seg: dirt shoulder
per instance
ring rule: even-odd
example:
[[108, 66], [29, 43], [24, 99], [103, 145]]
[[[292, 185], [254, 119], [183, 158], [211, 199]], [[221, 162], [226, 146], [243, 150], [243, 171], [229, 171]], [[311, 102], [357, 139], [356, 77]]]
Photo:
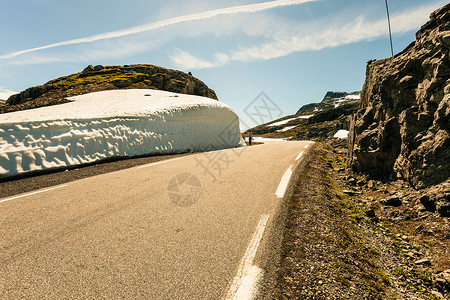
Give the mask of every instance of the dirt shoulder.
[[[278, 270], [278, 278], [274, 293], [276, 299], [449, 299], [450, 265], [448, 260], [449, 246], [449, 220], [435, 214], [427, 215], [429, 219], [416, 218], [392, 219], [391, 215], [401, 215], [407, 205], [385, 208], [380, 208], [380, 204], [386, 195], [385, 190], [397, 193], [401, 191], [402, 185], [398, 183], [383, 184], [377, 183], [369, 187], [366, 179], [352, 174], [345, 170], [345, 152], [320, 143], [316, 143], [312, 155], [296, 185], [293, 195], [289, 202], [289, 208], [282, 246], [282, 257]], [[432, 235], [423, 234], [432, 223], [434, 230]]]

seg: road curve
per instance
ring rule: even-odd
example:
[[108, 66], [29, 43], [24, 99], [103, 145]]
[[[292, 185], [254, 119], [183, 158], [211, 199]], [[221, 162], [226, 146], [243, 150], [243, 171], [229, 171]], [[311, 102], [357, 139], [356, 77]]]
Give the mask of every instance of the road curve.
[[0, 299], [34, 298], [39, 299], [83, 299], [87, 298], [128, 299], [216, 299], [249, 297], [255, 280], [261, 274], [255, 259], [266, 226], [270, 223], [281, 202], [284, 181], [289, 178], [289, 173], [307, 154], [308, 142], [271, 142], [263, 145], [202, 153], [87, 178], [21, 195], [0, 199]]

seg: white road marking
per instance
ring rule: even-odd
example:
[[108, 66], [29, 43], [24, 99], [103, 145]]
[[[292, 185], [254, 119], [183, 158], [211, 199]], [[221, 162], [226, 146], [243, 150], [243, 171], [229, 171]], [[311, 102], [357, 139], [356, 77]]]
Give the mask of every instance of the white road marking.
[[144, 168], [157, 165], [173, 161], [179, 160], [185, 157], [180, 157], [178, 158], [170, 159], [157, 162], [144, 165], [137, 167], [140, 168]]
[[26, 194], [16, 196], [2, 200], [0, 200], [0, 204], [1, 203], [12, 200], [29, 196], [41, 193], [50, 191], [61, 188], [68, 186], [66, 185], [62, 185], [60, 186], [59, 186], [42, 190], [33, 192]]
[[263, 271], [259, 267], [252, 265], [257, 252], [260, 242], [262, 238], [269, 218], [268, 214], [262, 215], [251, 240], [245, 252], [243, 259], [242, 259], [237, 273], [232, 282], [229, 290], [225, 299], [230, 300], [244, 300], [251, 299], [254, 297], [256, 290], [258, 281], [261, 276]]
[[306, 149], [311, 145], [308, 144], [303, 147]]
[[298, 156], [297, 156], [295, 160], [297, 161], [298, 160], [303, 156], [304, 152], [305, 151], [301, 151]]
[[275, 193], [278, 198], [283, 198], [285, 193], [288, 186], [289, 181], [293, 173], [293, 165], [291, 164], [287, 170], [285, 172], [282, 177], [279, 185]]

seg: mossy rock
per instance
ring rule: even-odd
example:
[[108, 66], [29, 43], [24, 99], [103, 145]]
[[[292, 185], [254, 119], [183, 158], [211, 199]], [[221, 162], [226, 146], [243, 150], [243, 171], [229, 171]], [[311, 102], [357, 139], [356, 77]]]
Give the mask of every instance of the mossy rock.
[[217, 100], [216, 93], [203, 82], [193, 76], [181, 71], [168, 69], [152, 65], [103, 66], [99, 65], [95, 66], [90, 65], [81, 72], [58, 78], [50, 81], [43, 85], [29, 88], [19, 94], [13, 95], [7, 100], [7, 105], [0, 107], [0, 113], [52, 105], [67, 102], [66, 98], [93, 92], [115, 89], [153, 89], [162, 90], [179, 93], [196, 95], [211, 98]]

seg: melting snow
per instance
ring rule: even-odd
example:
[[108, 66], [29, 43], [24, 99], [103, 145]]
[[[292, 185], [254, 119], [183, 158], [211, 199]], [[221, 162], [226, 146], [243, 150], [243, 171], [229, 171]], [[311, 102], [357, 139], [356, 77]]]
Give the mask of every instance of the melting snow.
[[344, 97], [336, 99], [334, 103], [334, 107], [336, 108], [340, 106], [344, 103], [353, 100], [358, 100], [360, 99], [360, 95], [359, 94], [357, 95], [347, 95]]
[[342, 138], [340, 139], [346, 138], [348, 137], [349, 131], [345, 130], [338, 130], [334, 136], [334, 138]]
[[348, 95], [344, 97], [344, 98], [352, 100], [359, 100], [360, 98], [360, 94], [356, 94], [358, 95]]
[[267, 126], [271, 127], [274, 126], [279, 126], [287, 123], [293, 120], [300, 119], [307, 119], [313, 116], [314, 115], [305, 115], [307, 116], [302, 116], [291, 118], [277, 122], [267, 125]]
[[276, 132], [284, 132], [292, 129], [298, 126], [296, 125], [294, 126], [290, 126], [284, 127], [284, 128], [280, 130], [276, 130]]
[[6, 177], [37, 170], [66, 167], [86, 163], [94, 162], [111, 157], [132, 156], [148, 154], [178, 153], [191, 150], [203, 151], [235, 147], [244, 145], [239, 128], [239, 120], [235, 112], [224, 103], [204, 97], [172, 93], [163, 91], [138, 89], [140, 90], [117, 90], [92, 93], [70, 98], [73, 102], [59, 105], [9, 113], [0, 114], [0, 177]]
[[277, 126], [285, 124], [293, 120], [298, 119], [296, 118], [292, 118], [288, 119], [277, 122], [267, 125], [271, 127], [273, 126]]

